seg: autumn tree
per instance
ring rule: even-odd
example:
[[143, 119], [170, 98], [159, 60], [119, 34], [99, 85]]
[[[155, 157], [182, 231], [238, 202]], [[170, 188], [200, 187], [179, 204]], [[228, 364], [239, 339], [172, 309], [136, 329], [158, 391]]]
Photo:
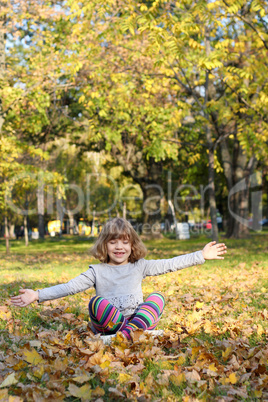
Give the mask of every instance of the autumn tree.
[[[266, 36], [267, 26], [264, 17], [267, 12], [267, 4], [262, 1], [246, 2], [236, 1], [229, 5], [226, 1], [209, 2], [197, 0], [191, 3], [183, 1], [179, 3], [165, 3], [141, 4], [135, 8], [135, 12], [126, 13], [123, 25], [125, 32], [129, 32], [143, 40], [145, 34], [148, 35], [149, 45], [144, 47], [143, 53], [150, 54], [159, 68], [159, 73], [177, 85], [179, 89], [178, 96], [185, 103], [181, 106], [192, 118], [192, 130], [199, 142], [205, 146], [208, 158], [208, 179], [210, 191], [210, 208], [214, 238], [217, 238], [215, 186], [215, 161], [219, 156], [218, 151], [220, 145], [223, 158], [222, 162], [229, 190], [242, 179], [249, 176], [254, 170], [255, 162], [266, 147], [267, 138], [266, 105], [265, 57], [267, 50]], [[239, 211], [244, 223], [248, 218], [248, 189], [232, 199], [234, 210]], [[233, 219], [228, 235], [237, 237], [247, 235], [248, 229], [239, 219]], [[230, 142], [233, 146], [231, 181], [229, 176], [230, 170]], [[229, 148], [227, 153], [226, 142], [229, 142]], [[184, 133], [180, 129], [180, 135]]]
[[[79, 121], [85, 126], [86, 133], [82, 135], [78, 132], [74, 140], [85, 148], [98, 150], [105, 149], [124, 170], [124, 174], [130, 176], [142, 189], [144, 199], [143, 208], [143, 221], [149, 224], [147, 228], [160, 221], [161, 217], [160, 201], [164, 194], [163, 167], [172, 166], [178, 159], [178, 145], [166, 140], [175, 136], [178, 127], [182, 112], [175, 103], [178, 89], [170, 87], [168, 78], [161, 76], [152, 59], [143, 52], [148, 42], [144, 37], [144, 43], [126, 32], [121, 26], [121, 21], [116, 12], [123, 8], [123, 3], [113, 4], [105, 4], [98, 2], [87, 4], [72, 2], [70, 9], [70, 19], [76, 21], [73, 27], [70, 43], [75, 45], [77, 60], [82, 65], [75, 78], [81, 93], [79, 102], [84, 108]], [[88, 24], [92, 24], [95, 29], [87, 30]], [[194, 156], [195, 150], [191, 150], [189, 157]]]
[[[9, 67], [4, 90], [5, 96], [3, 113], [5, 113], [5, 123], [3, 130], [7, 133], [11, 129], [19, 142], [26, 143], [45, 153], [48, 148], [48, 143], [60, 136], [64, 136], [74, 129], [74, 117], [79, 112], [73, 107], [68, 108], [72, 101], [72, 93], [70, 89], [74, 87], [74, 83], [66, 79], [70, 73], [68, 69], [69, 61], [65, 52], [68, 47], [66, 43], [70, 22], [64, 18], [65, 12], [60, 3], [56, 5], [43, 1], [35, 3], [26, 0], [21, 2], [11, 1], [7, 2], [4, 28], [8, 39], [7, 54], [7, 60]], [[38, 225], [40, 237], [44, 237], [44, 226], [45, 198], [44, 185], [40, 182], [37, 190], [38, 210]], [[40, 159], [38, 168], [45, 172], [48, 167], [48, 159]]]

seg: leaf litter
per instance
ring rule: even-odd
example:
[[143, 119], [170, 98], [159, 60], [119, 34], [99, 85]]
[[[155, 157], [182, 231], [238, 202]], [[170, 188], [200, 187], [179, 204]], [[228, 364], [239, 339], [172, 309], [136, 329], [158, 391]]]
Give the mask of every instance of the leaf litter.
[[[267, 272], [254, 262], [249, 270], [245, 264], [224, 273], [218, 268], [198, 276], [195, 267], [191, 274], [176, 273], [165, 276], [147, 279], [144, 284], [145, 295], [154, 289], [162, 289], [167, 298], [167, 307], [160, 325], [164, 330], [163, 336], [153, 338], [150, 334], [137, 331], [132, 334], [132, 341], [128, 342], [119, 333], [109, 345], [104, 345], [100, 336], [94, 336], [90, 329], [86, 316], [88, 297], [84, 295], [46, 303], [42, 306], [16, 311], [5, 298], [0, 307], [0, 317], [3, 324], [0, 337], [0, 401], [28, 401], [116, 401], [120, 400], [139, 401], [237, 401], [268, 400], [268, 316], [267, 301], [268, 297]], [[35, 320], [31, 326], [29, 317], [26, 326], [26, 316], [35, 310]]]

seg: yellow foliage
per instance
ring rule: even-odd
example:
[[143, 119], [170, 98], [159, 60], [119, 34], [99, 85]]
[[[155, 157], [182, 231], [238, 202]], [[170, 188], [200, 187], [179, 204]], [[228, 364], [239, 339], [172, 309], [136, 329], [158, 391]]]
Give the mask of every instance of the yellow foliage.
[[35, 349], [27, 350], [29, 349], [24, 349], [22, 354], [25, 361], [26, 361], [31, 364], [36, 365], [40, 364], [40, 363], [44, 364], [45, 363], [43, 359]]
[[209, 365], [208, 369], [214, 372], [217, 372], [218, 370], [216, 366], [215, 368], [215, 363], [213, 363]]
[[130, 380], [132, 377], [132, 376], [126, 373], [119, 373], [119, 382], [122, 383], [123, 383]]
[[186, 381], [186, 378], [184, 373], [179, 373], [181, 374], [171, 374], [169, 378], [169, 379], [175, 386], [179, 386]]
[[232, 352], [232, 347], [227, 347], [225, 351], [222, 351], [222, 356], [224, 361], [228, 360], [229, 357]]

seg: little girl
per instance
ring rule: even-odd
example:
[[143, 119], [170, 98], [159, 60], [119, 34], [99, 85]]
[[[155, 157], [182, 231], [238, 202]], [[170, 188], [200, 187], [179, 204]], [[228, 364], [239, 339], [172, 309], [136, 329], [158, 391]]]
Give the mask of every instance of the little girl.
[[221, 256], [227, 252], [225, 244], [208, 243], [203, 250], [169, 259], [157, 260], [144, 260], [147, 250], [139, 237], [129, 222], [121, 218], [115, 218], [105, 224], [91, 252], [101, 263], [96, 265], [90, 265], [88, 270], [65, 284], [61, 284], [35, 291], [30, 289], [20, 289], [20, 295], [10, 298], [14, 306], [24, 307], [35, 301], [42, 302], [63, 297], [84, 291], [93, 286], [96, 290], [96, 296], [89, 301], [89, 313], [91, 320], [92, 328], [95, 333], [114, 334], [120, 330], [127, 339], [131, 339], [130, 332], [137, 329], [153, 330], [157, 325], [164, 309], [165, 301], [163, 295], [159, 292], [153, 292], [143, 303], [143, 297], [141, 283], [146, 276], [154, 276], [176, 271], [191, 266], [204, 263], [206, 259], [225, 259]]

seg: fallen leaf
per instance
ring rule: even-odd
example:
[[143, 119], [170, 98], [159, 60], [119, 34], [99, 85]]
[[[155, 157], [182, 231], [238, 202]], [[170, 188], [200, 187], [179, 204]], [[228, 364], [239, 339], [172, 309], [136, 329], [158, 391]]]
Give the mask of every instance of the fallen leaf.
[[94, 398], [103, 396], [105, 395], [105, 391], [101, 388], [98, 386], [93, 390], [92, 391], [91, 396]]
[[215, 367], [215, 363], [211, 364], [210, 364], [208, 368], [210, 370], [214, 372], [217, 372], [219, 370]]
[[123, 383], [130, 380], [132, 377], [132, 376], [126, 373], [119, 373], [119, 383]]
[[232, 352], [232, 347], [228, 346], [230, 347], [227, 347], [225, 351], [222, 351], [222, 356], [224, 361], [227, 361]]
[[186, 378], [184, 373], [182, 373], [175, 375], [176, 374], [171, 374], [169, 378], [172, 383], [176, 386], [180, 386], [182, 383], [186, 381]]
[[85, 373], [80, 375], [81, 376], [73, 377], [72, 380], [81, 384], [85, 382], [90, 380], [90, 379], [94, 377], [94, 375], [90, 374], [86, 372]]
[[194, 382], [202, 380], [201, 379], [199, 374], [198, 374], [196, 370], [192, 370], [192, 371], [185, 374], [186, 380], [190, 382]]
[[124, 395], [118, 390], [116, 388], [111, 387], [107, 389], [109, 390], [108, 391], [113, 395], [117, 397], [121, 397], [124, 398]]
[[3, 401], [8, 400], [8, 389], [6, 388], [1, 390], [0, 391], [0, 401]]
[[14, 372], [10, 374], [4, 379], [5, 380], [1, 383], [0, 388], [8, 387], [17, 383], [18, 381], [15, 376], [15, 373]]
[[24, 357], [24, 360], [31, 364], [36, 365], [40, 364], [40, 363], [44, 364], [45, 362], [39, 353], [34, 349], [28, 350], [29, 349], [24, 349], [22, 353]]
[[229, 380], [231, 384], [236, 384], [238, 382], [238, 378], [237, 378], [235, 373], [231, 373], [229, 376]]
[[77, 398], [81, 398], [82, 401], [89, 401], [91, 398], [91, 394], [92, 390], [90, 384], [85, 384], [85, 385], [81, 387], [77, 387], [77, 386], [73, 384], [69, 384], [69, 388], [68, 389], [71, 395]]
[[203, 307], [204, 303], [205, 302], [201, 302], [197, 301], [195, 306], [197, 309], [201, 309]]

